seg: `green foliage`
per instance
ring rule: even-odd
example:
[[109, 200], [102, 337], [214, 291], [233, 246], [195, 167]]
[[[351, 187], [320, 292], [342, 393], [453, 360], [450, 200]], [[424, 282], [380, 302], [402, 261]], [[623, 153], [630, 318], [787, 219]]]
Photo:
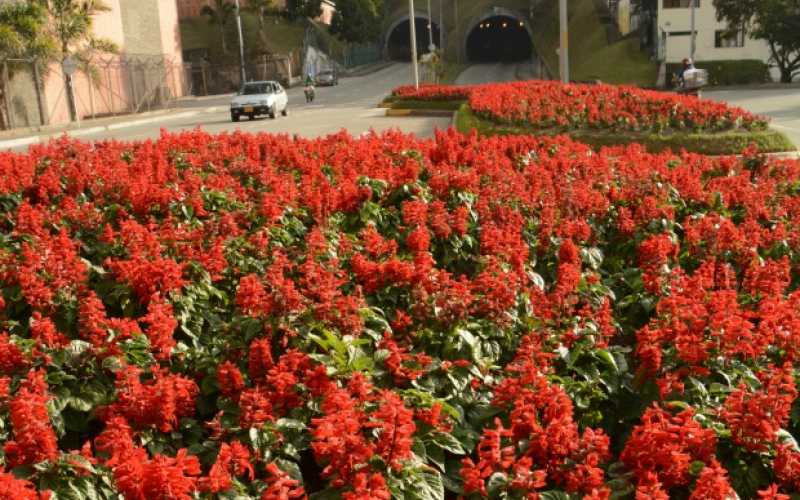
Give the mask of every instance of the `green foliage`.
[[[769, 66], [761, 60], [753, 59], [746, 59], [742, 60], [721, 60], [695, 61], [695, 67], [707, 70], [709, 74], [709, 83], [712, 85], [730, 85], [753, 84], [764, 83], [770, 81]], [[678, 63], [671, 63], [667, 65], [667, 74], [671, 75], [676, 73], [680, 70], [682, 65]]]
[[712, 0], [717, 12], [718, 20], [727, 22], [729, 26], [743, 29], [751, 34], [754, 38], [766, 41], [770, 48], [772, 60], [780, 70], [782, 82], [789, 83], [800, 73], [800, 6], [796, 0]]
[[383, 0], [337, 0], [336, 9], [331, 26], [331, 32], [347, 42], [356, 43], [364, 43], [373, 41], [380, 35], [382, 24]]
[[225, 34], [225, 28], [229, 21], [235, 14], [235, 5], [227, 0], [215, 0], [213, 5], [205, 5], [201, 11], [201, 14], [209, 18], [209, 23], [218, 27], [223, 55], [228, 52]]
[[291, 20], [295, 20], [299, 18], [309, 18], [313, 19], [318, 17], [322, 14], [321, 2], [318, 0], [286, 0], [286, 15]]

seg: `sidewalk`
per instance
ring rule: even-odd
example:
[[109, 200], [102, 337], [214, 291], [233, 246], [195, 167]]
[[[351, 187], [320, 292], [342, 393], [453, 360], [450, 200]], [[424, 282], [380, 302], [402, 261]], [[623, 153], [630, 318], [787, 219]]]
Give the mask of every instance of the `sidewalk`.
[[[44, 142], [67, 133], [71, 136], [78, 137], [105, 131], [117, 130], [149, 124], [192, 117], [205, 113], [216, 113], [228, 110], [228, 105], [219, 106], [177, 108], [90, 120], [84, 120], [80, 124], [74, 123], [16, 129], [0, 132], [0, 149], [14, 148]], [[210, 96], [215, 99], [221, 96]]]

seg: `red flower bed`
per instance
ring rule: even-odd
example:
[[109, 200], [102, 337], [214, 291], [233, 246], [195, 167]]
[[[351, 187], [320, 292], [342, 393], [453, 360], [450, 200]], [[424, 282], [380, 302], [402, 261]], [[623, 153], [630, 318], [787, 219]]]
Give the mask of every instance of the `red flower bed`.
[[32, 148], [29, 154], [0, 153], [0, 441], [3, 449], [0, 493], [24, 499], [68, 496], [138, 499], [203, 497], [388, 499], [393, 498], [644, 498], [784, 498], [800, 492], [799, 405], [796, 383], [800, 353], [800, 162], [767, 161], [750, 153], [743, 159], [648, 154], [635, 147], [597, 152], [564, 138], [500, 137], [481, 139], [448, 132], [427, 141], [393, 133], [356, 139], [342, 135], [311, 141], [278, 136], [189, 132], [153, 142], [86, 144], [64, 140]]
[[759, 130], [766, 128], [766, 119], [727, 104], [678, 94], [645, 90], [634, 87], [610, 85], [563, 84], [555, 81], [528, 81], [500, 84], [490, 84], [471, 86], [451, 86], [441, 85], [422, 86], [418, 91], [410, 86], [395, 88], [393, 95], [400, 98], [419, 100], [469, 100], [470, 108], [480, 116], [500, 123], [544, 129], [607, 129], [619, 131], [687, 131], [718, 132], [736, 129]]
[[418, 88], [411, 85], [395, 88], [392, 92], [392, 96], [401, 99], [409, 100], [430, 101], [467, 100], [472, 90], [473, 86], [438, 85], [431, 84], [427, 85], [422, 85]]

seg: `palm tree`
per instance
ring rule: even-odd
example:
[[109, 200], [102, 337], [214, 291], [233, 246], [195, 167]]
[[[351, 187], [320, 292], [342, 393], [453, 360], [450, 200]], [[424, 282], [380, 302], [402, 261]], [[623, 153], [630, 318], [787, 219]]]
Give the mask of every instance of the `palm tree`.
[[[8, 128], [9, 124], [9, 117], [4, 113], [8, 109], [7, 97], [8, 91], [5, 87], [6, 81], [12, 76], [11, 69], [8, 65], [8, 59], [21, 58], [32, 60], [35, 66], [39, 60], [47, 60], [54, 52], [53, 40], [49, 37], [44, 29], [47, 20], [46, 11], [38, 4], [27, 2], [0, 3], [0, 65], [6, 73], [0, 81], [0, 129]], [[34, 73], [35, 85], [40, 86], [37, 68], [34, 66]], [[43, 107], [38, 93], [40, 114], [43, 120]]]
[[230, 19], [235, 13], [235, 5], [226, 0], [214, 0], [214, 6], [206, 5], [201, 11], [201, 15], [209, 16], [209, 22], [212, 24], [216, 24], [219, 28], [221, 39], [221, 45], [223, 54], [227, 54], [227, 46], [225, 32], [225, 28]]
[[[47, 27], [51, 37], [56, 41], [59, 60], [62, 62], [70, 58], [76, 59], [82, 70], [91, 77], [93, 73], [91, 62], [93, 57], [98, 53], [115, 53], [119, 50], [113, 41], [95, 36], [93, 32], [94, 15], [111, 10], [100, 0], [31, 0], [31, 3], [37, 3], [47, 10], [48, 18]], [[77, 118], [77, 114], [72, 86], [72, 76], [64, 74], [70, 116], [73, 121]]]
[[265, 53], [269, 53], [266, 29], [266, 17], [279, 14], [279, 10], [275, 5], [273, 0], [249, 0], [245, 9], [246, 10], [255, 16], [258, 22], [258, 38], [261, 52]]

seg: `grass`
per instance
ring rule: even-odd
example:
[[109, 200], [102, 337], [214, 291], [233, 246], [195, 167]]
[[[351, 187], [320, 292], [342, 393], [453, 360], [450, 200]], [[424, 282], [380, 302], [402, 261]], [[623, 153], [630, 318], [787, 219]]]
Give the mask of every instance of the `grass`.
[[445, 66], [444, 70], [444, 74], [440, 82], [442, 84], [453, 84], [461, 73], [468, 67], [468, 64], [460, 64], [455, 62], [445, 61], [444, 64]]
[[596, 149], [603, 147], [636, 143], [641, 144], [649, 151], [655, 153], [670, 150], [676, 153], [684, 149], [690, 152], [709, 155], [718, 155], [739, 154], [747, 147], [754, 143], [763, 153], [794, 151], [798, 148], [782, 133], [772, 130], [752, 132], [742, 132], [734, 131], [721, 133], [707, 134], [678, 132], [669, 134], [622, 132], [595, 130], [550, 131], [527, 127], [501, 125], [481, 118], [475, 115], [467, 104], [463, 104], [456, 115], [455, 128], [463, 133], [467, 133], [474, 129], [481, 135], [551, 135], [563, 133]]
[[[248, 12], [242, 12], [242, 28], [245, 46], [248, 51], [262, 52], [266, 51], [277, 54], [285, 54], [302, 48], [304, 28], [301, 22], [294, 23], [280, 17], [269, 18], [265, 20], [265, 35], [262, 39], [259, 33], [259, 26], [256, 16]], [[229, 60], [236, 55], [238, 46], [238, 38], [235, 21], [231, 20], [226, 26], [225, 33], [225, 38], [228, 48], [227, 54], [222, 51], [218, 26], [210, 24], [207, 16], [194, 17], [180, 21], [181, 40], [184, 50], [191, 50], [204, 49], [208, 51], [209, 57], [212, 62], [221, 62]]]
[[[572, 80], [583, 80], [598, 79], [608, 83], [623, 83], [644, 86], [652, 86], [657, 78], [657, 67], [638, 47], [638, 40], [634, 38], [625, 38], [612, 44], [608, 44], [605, 28], [596, 12], [592, 0], [570, 0], [569, 5], [569, 36], [570, 75]], [[552, 75], [558, 76], [558, 58], [556, 51], [559, 45], [559, 23], [558, 2], [543, 2], [541, 9], [536, 16], [533, 24], [534, 44], [538, 54]]]

